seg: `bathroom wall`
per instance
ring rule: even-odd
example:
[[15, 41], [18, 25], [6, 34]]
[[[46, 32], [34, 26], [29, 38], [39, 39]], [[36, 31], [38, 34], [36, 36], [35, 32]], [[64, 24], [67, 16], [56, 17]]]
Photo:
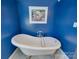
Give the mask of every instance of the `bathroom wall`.
[[[20, 23], [21, 29], [21, 33], [23, 33], [36, 36], [37, 31], [41, 30], [42, 31], [46, 34], [44, 35], [47, 36], [56, 37], [59, 41], [60, 39], [60, 41], [62, 45], [62, 47], [61, 47], [63, 50], [69, 57], [70, 58], [72, 59], [73, 57], [74, 52], [75, 54], [76, 48], [76, 28], [73, 28], [73, 23], [76, 22], [77, 17], [76, 13], [77, 5], [76, 7], [77, 1], [75, 0], [60, 0], [60, 2], [59, 2], [56, 0], [40, 0], [42, 1], [38, 0], [17, 0], [18, 11], [19, 13]], [[28, 7], [31, 6], [48, 6], [48, 17], [47, 21], [48, 20], [47, 24], [29, 24], [29, 11]]]
[[[54, 28], [54, 9], [55, 5], [57, 2], [57, 0], [52, 1], [50, 0], [42, 0], [44, 1], [36, 0], [26, 0], [28, 1], [24, 0], [17, 0], [18, 9], [19, 13], [20, 20], [21, 30], [22, 33], [28, 33], [26, 34], [36, 35], [36, 32], [40, 30], [44, 32], [45, 33], [47, 33], [47, 35], [51, 36], [49, 35], [53, 36], [51, 35], [55, 32], [53, 32], [54, 30], [53, 26]], [[48, 20], [47, 24], [39, 24], [41, 25], [37, 24], [30, 24], [29, 21], [29, 8], [28, 10], [29, 6], [47, 6], [48, 8]]]
[[[61, 1], [61, 2], [56, 4], [55, 6], [57, 6], [53, 9], [55, 9], [54, 15], [55, 13], [54, 21], [55, 19], [54, 23], [55, 27], [54, 25], [54, 34], [58, 39], [59, 37], [60, 42], [61, 40], [62, 46], [61, 48], [65, 51], [64, 52], [71, 58], [69, 59], [73, 59], [73, 56], [76, 52], [76, 47], [77, 41], [76, 43], [77, 39], [77, 29], [75, 28], [73, 28], [74, 21], [75, 23], [77, 20], [77, 13], [76, 0], [64, 0], [66, 1], [62, 0]], [[56, 18], [56, 16], [57, 16], [57, 17]]]
[[11, 55], [15, 48], [11, 43], [11, 38], [15, 35], [19, 33], [19, 22], [18, 24], [19, 20], [18, 22], [19, 18], [18, 20], [18, 14], [16, 8], [17, 10], [16, 5], [16, 1], [14, 0], [1, 0], [1, 16], [2, 14], [1, 19], [1, 59], [9, 59], [7, 58]]

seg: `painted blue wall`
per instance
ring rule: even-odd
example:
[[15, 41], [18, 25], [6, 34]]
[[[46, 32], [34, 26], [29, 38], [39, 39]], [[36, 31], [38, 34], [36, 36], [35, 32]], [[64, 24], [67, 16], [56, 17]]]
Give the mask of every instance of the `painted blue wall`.
[[60, 42], [61, 40], [62, 46], [63, 47], [61, 47], [68, 56], [72, 59], [72, 57], [76, 50], [76, 46], [77, 42], [76, 43], [77, 39], [77, 33], [76, 28], [73, 28], [73, 23], [76, 22], [77, 18], [77, 10], [76, 3], [77, 5], [76, 0], [61, 0], [61, 2], [56, 4], [55, 6], [57, 6], [53, 9], [55, 10], [54, 15], [55, 13], [54, 18], [54, 26], [55, 24], [54, 29], [54, 34], [58, 39], [59, 37]]
[[1, 4], [1, 11], [2, 9], [1, 13], [2, 17], [1, 18], [1, 59], [9, 59], [7, 58], [11, 55], [15, 48], [11, 43], [11, 38], [15, 35], [19, 33], [19, 26], [18, 19], [19, 21], [18, 16], [16, 8], [16, 3], [15, 2], [17, 1], [13, 0], [2, 0], [1, 2], [2, 6]]
[[[20, 18], [21, 30], [22, 33], [27, 33], [28, 34], [35, 35], [37, 31], [41, 30], [45, 32], [46, 34], [47, 32], [47, 35], [51, 36], [49, 35], [53, 34], [53, 33], [54, 27], [53, 29], [54, 25], [54, 20], [53, 20], [54, 18], [53, 14], [54, 16], [54, 5], [56, 4], [57, 0], [55, 0], [51, 2], [50, 1], [52, 0], [42, 0], [44, 1], [36, 0], [26, 0], [28, 1], [24, 0], [17, 0], [18, 9]], [[30, 6], [48, 6], [49, 11], [48, 12], [48, 23], [46, 24], [39, 24], [41, 25], [35, 24], [29, 24], [29, 11], [28, 7]], [[51, 25], [51, 26], [50, 27], [50, 25]]]
[[[61, 47], [66, 54], [72, 59], [72, 57], [76, 49], [76, 28], [73, 28], [73, 24], [76, 20], [77, 16], [76, 13], [77, 5], [76, 7], [77, 1], [75, 0], [62, 0], [59, 2], [56, 0], [41, 0], [43, 1], [37, 0], [17, 0], [17, 4], [20, 18], [21, 33], [23, 33], [28, 34], [36, 36], [36, 32], [40, 30], [44, 32], [45, 34], [45, 36], [50, 36], [58, 38], [62, 44], [62, 47]], [[39, 24], [41, 25], [37, 24], [29, 24], [29, 11], [28, 7], [30, 6], [48, 6], [48, 20], [47, 24]]]

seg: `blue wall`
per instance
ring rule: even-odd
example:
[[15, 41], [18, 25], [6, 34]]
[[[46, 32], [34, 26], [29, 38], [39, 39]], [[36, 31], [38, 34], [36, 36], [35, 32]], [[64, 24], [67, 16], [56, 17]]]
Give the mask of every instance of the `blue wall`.
[[77, 42], [76, 43], [77, 39], [77, 33], [76, 28], [73, 28], [73, 23], [76, 22], [77, 18], [77, 13], [76, 0], [63, 0], [59, 3], [58, 3], [54, 6], [57, 6], [53, 9], [56, 11], [53, 13], [55, 13], [54, 17], [55, 15], [54, 20], [54, 26], [55, 24], [54, 29], [54, 34], [58, 39], [59, 37], [59, 41], [60, 40], [62, 44], [62, 48], [67, 55], [72, 59], [72, 55], [74, 54], [76, 50], [76, 46]]
[[[17, 4], [20, 18], [21, 32], [22, 33], [24, 33], [36, 36], [36, 32], [40, 30], [44, 32], [46, 36], [50, 36], [58, 38], [61, 42], [62, 43], [62, 47], [61, 47], [66, 54], [72, 59], [73, 54], [75, 53], [76, 47], [76, 28], [73, 28], [73, 23], [76, 22], [77, 15], [76, 14], [77, 4], [76, 6], [77, 2], [76, 0], [62, 0], [59, 2], [56, 0], [41, 0], [43, 1], [37, 0], [17, 0]], [[28, 7], [31, 6], [48, 6], [48, 20], [47, 24], [29, 24], [29, 11]]]
[[[45, 34], [46, 32], [48, 36], [49, 35], [53, 34], [53, 33], [54, 27], [53, 29], [54, 25], [54, 5], [56, 4], [57, 0], [52, 1], [54, 2], [49, 2], [52, 0], [42, 0], [44, 1], [36, 0], [26, 0], [28, 1], [24, 0], [18, 0], [17, 2], [19, 14], [20, 18], [21, 30], [22, 33], [27, 33], [28, 34], [35, 35], [38, 30], [41, 30], [45, 32]], [[30, 6], [48, 6], [49, 11], [48, 12], [48, 20], [47, 24], [39, 24], [41, 25], [35, 24], [29, 24], [29, 11], [28, 7]], [[51, 25], [51, 26], [50, 27], [50, 25]]]
[[1, 21], [1, 36], [2, 34], [1, 39], [1, 51], [2, 49], [1, 53], [2, 55], [1, 54], [1, 59], [9, 59], [7, 58], [11, 55], [15, 48], [11, 43], [11, 38], [15, 35], [19, 33], [19, 26], [18, 19], [19, 21], [18, 16], [18, 14], [17, 13], [15, 0], [2, 0], [1, 3], [2, 3], [1, 8], [2, 11], [1, 12], [2, 17], [0, 18], [2, 18]]
[[[77, 10], [76, 11], [77, 7], [77, 1], [75, 0], [62, 0], [59, 2], [56, 0], [41, 0], [43, 1], [37, 0], [9, 0], [5, 1], [7, 0], [2, 0], [2, 55], [6, 55], [5, 56], [5, 57], [3, 56], [2, 59], [7, 59], [8, 57], [12, 52], [15, 48], [13, 45], [12, 46], [10, 41], [12, 37], [13, 36], [19, 33], [23, 33], [36, 36], [36, 32], [40, 30], [42, 30], [45, 34], [45, 36], [48, 36], [55, 37], [60, 40], [60, 41], [62, 45], [62, 47], [61, 47], [66, 54], [72, 59], [74, 52], [75, 54], [76, 48], [76, 41], [77, 37], [76, 39], [77, 33], [76, 28], [73, 28], [73, 23], [76, 22], [77, 16], [76, 14]], [[47, 24], [29, 24], [29, 11], [28, 7], [31, 6], [48, 6], [48, 20]]]

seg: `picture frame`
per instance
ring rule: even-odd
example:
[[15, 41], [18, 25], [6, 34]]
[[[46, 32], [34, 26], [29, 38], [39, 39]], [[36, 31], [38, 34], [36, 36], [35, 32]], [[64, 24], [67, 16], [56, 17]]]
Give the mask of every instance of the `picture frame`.
[[47, 24], [47, 17], [48, 11], [48, 7], [35, 6], [29, 6], [29, 20], [30, 24]]

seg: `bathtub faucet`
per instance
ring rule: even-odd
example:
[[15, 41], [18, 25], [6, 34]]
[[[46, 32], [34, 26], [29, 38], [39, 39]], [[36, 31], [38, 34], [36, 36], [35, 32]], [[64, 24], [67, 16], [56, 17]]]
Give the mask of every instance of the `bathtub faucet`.
[[44, 32], [42, 31], [37, 31], [37, 36], [39, 37], [43, 37], [44, 36]]
[[44, 36], [44, 32], [43, 31], [39, 31], [38, 30], [37, 35], [40, 39], [41, 41], [41, 47], [45, 47], [46, 46]]

